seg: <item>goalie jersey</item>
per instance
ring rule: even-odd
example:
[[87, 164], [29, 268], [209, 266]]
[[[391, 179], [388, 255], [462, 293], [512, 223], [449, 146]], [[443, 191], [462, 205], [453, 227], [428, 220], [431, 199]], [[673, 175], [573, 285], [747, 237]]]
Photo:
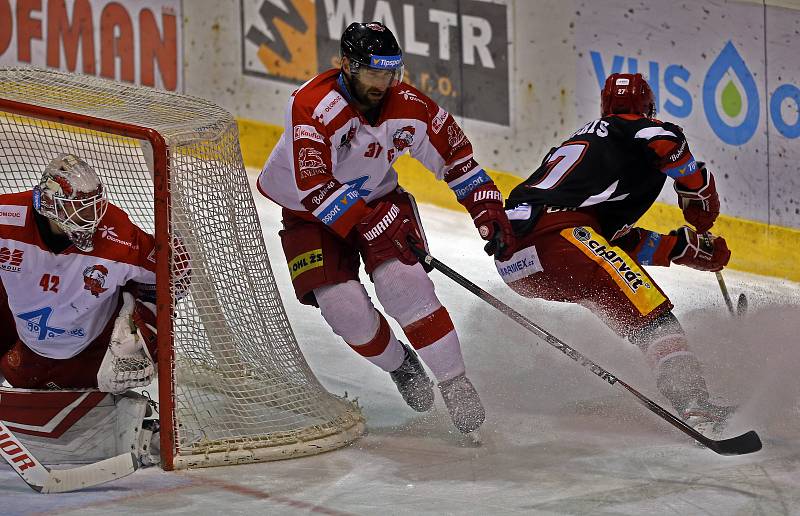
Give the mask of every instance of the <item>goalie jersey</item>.
[[681, 128], [673, 124], [636, 115], [610, 115], [588, 123], [558, 147], [551, 149], [540, 165], [527, 180], [515, 187], [508, 198], [507, 207], [512, 208], [524, 203], [534, 206], [545, 206], [561, 208], [583, 208], [592, 210], [598, 219], [602, 233], [610, 239], [620, 236], [646, 212], [659, 195], [668, 175], [688, 189], [697, 189], [703, 186], [703, 180]]
[[94, 251], [82, 252], [72, 245], [60, 254], [51, 253], [40, 235], [32, 205], [32, 191], [0, 195], [0, 306], [0, 312], [4, 309], [11, 313], [0, 313], [0, 337], [4, 339], [13, 333], [2, 326], [12, 317], [19, 340], [38, 354], [48, 358], [67, 359], [78, 354], [100, 335], [117, 311], [120, 298], [118, 290], [131, 280], [148, 284], [155, 284], [155, 239], [133, 224], [122, 210], [110, 204], [94, 237]]
[[398, 185], [397, 175], [392, 165], [402, 153], [409, 152], [440, 179], [444, 179], [460, 200], [491, 179], [474, 159], [471, 144], [451, 115], [432, 100], [411, 86], [402, 83], [386, 91], [380, 114], [372, 124], [348, 101], [349, 95], [338, 70], [333, 69], [323, 73], [301, 86], [290, 98], [285, 115], [285, 130], [258, 178], [258, 186], [261, 193], [275, 202], [305, 218], [319, 220], [343, 238], [367, 213], [366, 203], [393, 191]]

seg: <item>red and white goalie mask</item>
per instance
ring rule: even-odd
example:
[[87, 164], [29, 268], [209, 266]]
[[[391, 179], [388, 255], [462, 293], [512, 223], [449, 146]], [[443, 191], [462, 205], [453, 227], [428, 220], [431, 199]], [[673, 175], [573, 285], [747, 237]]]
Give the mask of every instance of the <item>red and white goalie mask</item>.
[[93, 250], [92, 238], [107, 210], [108, 202], [103, 185], [95, 171], [83, 160], [71, 154], [59, 154], [46, 167], [39, 184], [34, 187], [33, 196], [33, 207], [42, 215], [53, 221], [68, 237], [79, 250], [86, 252]]

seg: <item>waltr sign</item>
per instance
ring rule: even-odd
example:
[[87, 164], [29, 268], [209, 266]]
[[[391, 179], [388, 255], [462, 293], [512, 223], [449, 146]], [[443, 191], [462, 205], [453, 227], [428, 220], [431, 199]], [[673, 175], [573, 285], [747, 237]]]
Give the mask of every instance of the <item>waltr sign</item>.
[[509, 58], [508, 7], [505, 3], [470, 0], [408, 0], [402, 1], [370, 0], [282, 0], [287, 10], [276, 6], [272, 0], [241, 0], [243, 25], [242, 44], [243, 72], [248, 75], [293, 82], [300, 84], [326, 69], [339, 66], [339, 39], [345, 28], [353, 21], [378, 21], [384, 23], [396, 36], [403, 50], [406, 67], [406, 80], [455, 115], [507, 126], [510, 120], [509, 89]]

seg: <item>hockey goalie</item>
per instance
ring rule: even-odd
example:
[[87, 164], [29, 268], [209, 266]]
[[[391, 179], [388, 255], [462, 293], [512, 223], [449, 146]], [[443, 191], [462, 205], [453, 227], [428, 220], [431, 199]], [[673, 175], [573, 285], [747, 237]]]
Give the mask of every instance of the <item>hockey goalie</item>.
[[59, 154], [46, 166], [39, 182], [29, 191], [0, 195], [0, 378], [12, 387], [0, 387], [0, 419], [43, 463], [90, 463], [134, 449], [144, 465], [158, 460], [150, 454], [151, 434], [158, 428], [154, 420], [144, 421], [151, 411], [147, 398], [130, 390], [151, 384], [156, 372], [155, 278], [155, 239], [134, 224], [121, 209], [109, 203], [103, 183], [93, 167], [73, 154]]

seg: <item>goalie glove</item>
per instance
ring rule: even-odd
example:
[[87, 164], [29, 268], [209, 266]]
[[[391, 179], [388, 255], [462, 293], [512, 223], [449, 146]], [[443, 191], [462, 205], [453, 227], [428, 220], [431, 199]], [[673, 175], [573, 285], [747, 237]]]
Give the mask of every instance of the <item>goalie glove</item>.
[[696, 228], [698, 233], [705, 233], [712, 227], [720, 211], [720, 202], [713, 174], [707, 170], [704, 162], [698, 162], [698, 173], [702, 179], [702, 186], [696, 190], [690, 189], [676, 181], [673, 185], [678, 197], [678, 205], [682, 209], [685, 220]]
[[723, 237], [711, 235], [710, 233], [699, 234], [687, 226], [683, 226], [669, 233], [675, 236], [677, 240], [670, 254], [670, 258], [673, 263], [690, 267], [698, 270], [715, 272], [721, 270], [728, 264], [731, 254]]
[[142, 387], [150, 384], [155, 376], [155, 365], [149, 350], [140, 336], [133, 321], [135, 302], [132, 294], [123, 291], [123, 305], [115, 322], [107, 351], [98, 371], [97, 376], [98, 389], [103, 392], [119, 394], [131, 388]]

